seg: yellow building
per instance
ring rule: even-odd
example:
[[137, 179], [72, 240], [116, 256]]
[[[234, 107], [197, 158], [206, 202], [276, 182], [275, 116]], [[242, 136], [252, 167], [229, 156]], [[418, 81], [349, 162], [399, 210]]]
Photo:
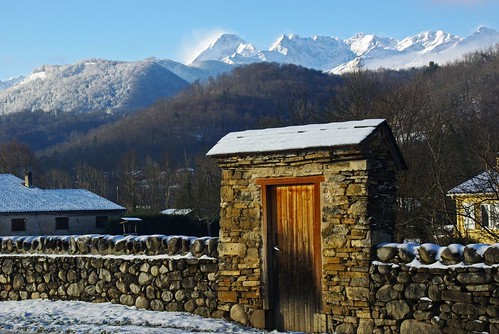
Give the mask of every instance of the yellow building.
[[455, 202], [456, 210], [456, 218], [457, 228], [462, 235], [470, 237], [478, 242], [485, 243], [499, 243], [499, 174], [496, 170], [488, 170], [463, 183], [448, 191], [447, 196], [451, 197]]

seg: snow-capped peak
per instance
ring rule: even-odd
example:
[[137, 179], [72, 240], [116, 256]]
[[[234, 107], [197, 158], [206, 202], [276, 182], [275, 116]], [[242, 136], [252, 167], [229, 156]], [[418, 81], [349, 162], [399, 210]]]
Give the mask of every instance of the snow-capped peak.
[[214, 60], [223, 61], [223, 59], [239, 53], [239, 50], [242, 54], [251, 55], [255, 53], [250, 51], [255, 49], [251, 44], [247, 44], [243, 39], [236, 35], [232, 34], [225, 33], [220, 36], [213, 42], [202, 52], [196, 57], [193, 63], [198, 63], [203, 61]]
[[344, 42], [349, 45], [352, 51], [358, 56], [365, 55], [376, 48], [381, 49], [389, 49], [393, 50], [395, 48], [398, 41], [394, 39], [390, 38], [379, 38], [377, 35], [370, 34], [359, 33], [348, 39]]
[[408, 52], [409, 51], [423, 51], [424, 54], [430, 51], [437, 51], [451, 46], [462, 40], [462, 37], [439, 30], [437, 31], [428, 31], [422, 32], [418, 34], [404, 39], [397, 44], [396, 48], [400, 51]]

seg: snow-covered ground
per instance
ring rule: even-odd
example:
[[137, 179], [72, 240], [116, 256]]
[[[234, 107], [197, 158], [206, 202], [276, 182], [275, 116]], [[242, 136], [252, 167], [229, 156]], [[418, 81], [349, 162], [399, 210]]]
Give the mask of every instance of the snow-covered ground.
[[[242, 326], [219, 319], [208, 319], [186, 313], [176, 312], [160, 312], [141, 310], [134, 307], [130, 307], [108, 303], [91, 303], [76, 301], [26, 300], [22, 301], [8, 301], [0, 302], [0, 334], [4, 330], [9, 333], [107, 333], [147, 334], [188, 333], [234, 333], [263, 334], [267, 332]], [[275, 331], [271, 333], [279, 333]]]

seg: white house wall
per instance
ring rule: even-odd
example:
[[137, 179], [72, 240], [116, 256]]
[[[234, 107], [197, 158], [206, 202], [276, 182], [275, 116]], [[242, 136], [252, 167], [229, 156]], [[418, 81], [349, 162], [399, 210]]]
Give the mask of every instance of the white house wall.
[[[74, 216], [62, 214], [56, 215], [47, 214], [27, 215], [29, 214], [2, 216], [0, 218], [0, 235], [7, 236], [36, 235], [61, 235], [99, 233], [104, 233], [104, 228], [96, 228], [96, 216], [106, 216], [109, 218], [118, 217], [120, 216], [112, 216], [103, 212], [102, 214], [92, 215], [72, 215]], [[12, 231], [12, 225], [11, 220], [16, 218], [24, 218], [26, 221], [26, 229], [23, 231]], [[68, 229], [55, 229], [56, 217], [69, 217]]]

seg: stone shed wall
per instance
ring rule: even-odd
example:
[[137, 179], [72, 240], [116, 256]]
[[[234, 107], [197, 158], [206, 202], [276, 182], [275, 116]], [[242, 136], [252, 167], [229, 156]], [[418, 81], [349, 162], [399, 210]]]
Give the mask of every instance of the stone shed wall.
[[369, 265], [373, 258], [372, 251], [373, 242], [389, 241], [389, 233], [394, 223], [395, 183], [396, 166], [392, 159], [380, 133], [370, 141], [370, 147], [332, 148], [270, 154], [230, 156], [217, 159], [222, 172], [218, 288], [219, 309], [227, 314], [238, 311], [238, 321], [262, 327], [265, 312], [262, 264], [263, 253], [262, 224], [263, 218], [261, 189], [255, 181], [262, 178], [324, 176], [325, 181], [321, 183], [321, 209], [323, 309], [328, 330], [340, 330], [365, 326], [362, 321], [371, 319], [369, 304]]
[[369, 333], [417, 333], [421, 334], [440, 333], [499, 333], [499, 243], [492, 246], [482, 245], [453, 245], [442, 247], [430, 244], [417, 245], [397, 244], [389, 244], [377, 249], [378, 260], [373, 263], [370, 270], [372, 283], [371, 294], [372, 314], [374, 325]]
[[217, 260], [217, 238], [198, 238], [155, 236], [141, 237], [130, 237], [95, 235], [86, 236], [36, 237], [0, 237], [0, 300], [44, 299], [78, 300], [94, 302], [110, 302], [154, 310], [185, 311], [204, 316], [218, 317], [216, 286]]

